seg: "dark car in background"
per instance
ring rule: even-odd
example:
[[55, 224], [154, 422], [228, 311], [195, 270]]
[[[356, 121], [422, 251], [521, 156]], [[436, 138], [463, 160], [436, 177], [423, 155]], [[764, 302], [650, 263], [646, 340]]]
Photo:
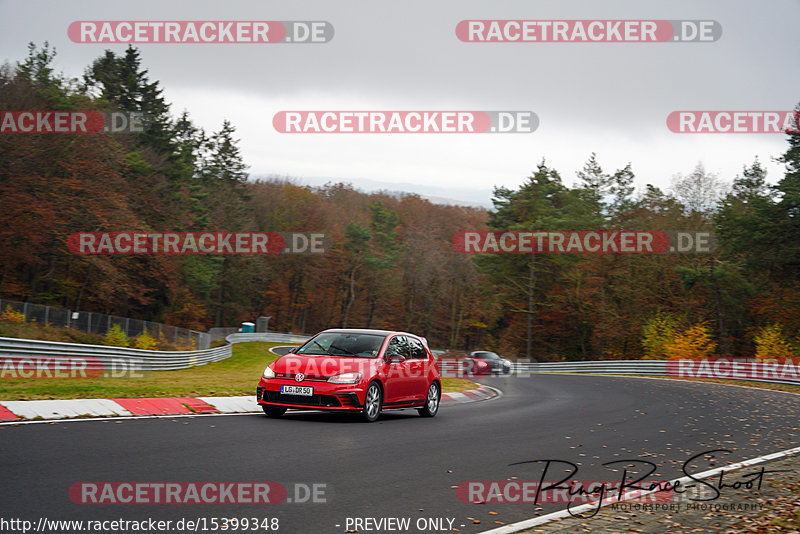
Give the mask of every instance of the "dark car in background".
[[469, 359], [470, 358], [477, 361], [484, 362], [488, 365], [491, 374], [510, 374], [511, 370], [511, 361], [503, 358], [494, 352], [488, 351], [474, 351], [470, 353]]

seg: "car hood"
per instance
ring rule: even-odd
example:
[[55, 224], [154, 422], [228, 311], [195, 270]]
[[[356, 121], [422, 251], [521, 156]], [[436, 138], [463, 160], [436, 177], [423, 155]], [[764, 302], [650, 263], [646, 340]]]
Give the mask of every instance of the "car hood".
[[325, 356], [315, 356], [299, 355], [290, 353], [280, 358], [270, 365], [276, 374], [294, 378], [297, 373], [302, 373], [308, 378], [326, 378], [344, 373], [357, 372], [364, 374], [370, 374], [373, 369], [382, 362], [376, 358], [360, 358]]

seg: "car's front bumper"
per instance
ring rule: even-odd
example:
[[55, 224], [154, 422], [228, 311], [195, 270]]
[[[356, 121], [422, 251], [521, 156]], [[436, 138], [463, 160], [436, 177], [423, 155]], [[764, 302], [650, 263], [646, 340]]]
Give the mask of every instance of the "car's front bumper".
[[316, 409], [350, 411], [360, 411], [363, 407], [363, 392], [357, 389], [357, 384], [340, 385], [323, 382], [312, 382], [304, 384], [314, 388], [314, 395], [308, 396], [281, 393], [281, 385], [298, 385], [294, 380], [271, 379], [261, 381], [257, 387], [256, 394], [258, 404], [301, 409]]

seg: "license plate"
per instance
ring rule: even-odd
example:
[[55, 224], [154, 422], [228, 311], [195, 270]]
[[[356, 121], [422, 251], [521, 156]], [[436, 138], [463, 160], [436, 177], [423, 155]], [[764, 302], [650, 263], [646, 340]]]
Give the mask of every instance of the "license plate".
[[313, 396], [313, 387], [303, 386], [285, 385], [281, 385], [281, 394], [290, 394], [306, 396]]

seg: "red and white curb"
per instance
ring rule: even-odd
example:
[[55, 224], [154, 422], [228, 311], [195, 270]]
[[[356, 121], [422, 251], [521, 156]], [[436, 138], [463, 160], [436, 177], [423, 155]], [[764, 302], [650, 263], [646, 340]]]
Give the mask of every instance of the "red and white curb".
[[[196, 397], [158, 398], [139, 398], [48, 400], [18, 401], [0, 401], [0, 422], [7, 422], [102, 417], [175, 415], [257, 413], [261, 411], [254, 396], [247, 395], [234, 397]], [[483, 386], [478, 389], [459, 393], [446, 393], [442, 395], [442, 403], [446, 405], [484, 400], [498, 396], [498, 391]]]
[[499, 390], [486, 386], [482, 385], [477, 389], [461, 392], [443, 393], [441, 397], [441, 403], [447, 405], [472, 402], [491, 399], [500, 395]]
[[139, 398], [47, 400], [19, 401], [0, 401], [0, 421], [7, 422], [30, 420], [44, 420], [101, 417], [156, 415], [180, 415], [258, 412], [255, 396], [242, 396], [240, 397], [215, 397]]

